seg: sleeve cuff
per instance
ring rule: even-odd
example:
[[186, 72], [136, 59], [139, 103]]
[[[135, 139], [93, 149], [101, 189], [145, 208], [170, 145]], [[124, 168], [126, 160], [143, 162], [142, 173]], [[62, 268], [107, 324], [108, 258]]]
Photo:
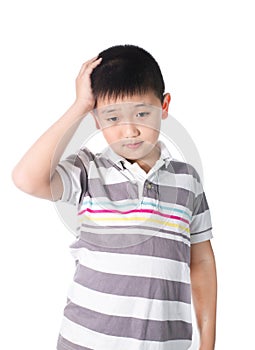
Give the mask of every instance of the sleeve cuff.
[[191, 244], [200, 243], [209, 240], [213, 238], [212, 230], [211, 228], [207, 230], [202, 232], [195, 233], [191, 233], [190, 238], [191, 236]]

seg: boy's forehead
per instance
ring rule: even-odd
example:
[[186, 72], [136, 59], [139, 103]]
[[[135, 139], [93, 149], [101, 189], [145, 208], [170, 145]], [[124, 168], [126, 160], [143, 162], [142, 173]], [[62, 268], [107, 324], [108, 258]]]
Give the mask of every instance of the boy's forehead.
[[149, 93], [142, 94], [138, 94], [130, 96], [122, 96], [115, 98], [111, 98], [107, 97], [103, 98], [98, 98], [97, 101], [97, 109], [103, 110], [106, 109], [113, 108], [111, 107], [121, 108], [121, 106], [126, 106], [141, 107], [147, 105], [149, 105], [157, 107], [161, 107], [161, 102], [157, 96], [152, 92], [147, 92]]

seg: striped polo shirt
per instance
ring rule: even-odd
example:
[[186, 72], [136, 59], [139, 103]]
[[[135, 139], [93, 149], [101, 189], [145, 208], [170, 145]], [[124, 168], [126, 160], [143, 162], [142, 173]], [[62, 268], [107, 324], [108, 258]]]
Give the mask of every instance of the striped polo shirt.
[[161, 156], [148, 173], [144, 172], [137, 163], [131, 163], [117, 154], [109, 147], [99, 154], [94, 154], [86, 148], [81, 149], [78, 154], [72, 155], [59, 163], [57, 169], [63, 182], [64, 190], [61, 200], [77, 206], [77, 239], [69, 246], [76, 263], [74, 278], [70, 285], [57, 345], [57, 350], [185, 350], [191, 346], [192, 334], [190, 273], [190, 245], [212, 239], [210, 212], [200, 179], [195, 169], [189, 164], [173, 159], [164, 144], [160, 141]]

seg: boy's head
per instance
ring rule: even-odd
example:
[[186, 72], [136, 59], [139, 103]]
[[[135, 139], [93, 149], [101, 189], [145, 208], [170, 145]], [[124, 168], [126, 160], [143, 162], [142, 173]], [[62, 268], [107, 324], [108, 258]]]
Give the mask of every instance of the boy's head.
[[149, 169], [158, 158], [160, 151], [156, 146], [159, 135], [161, 123], [161, 119], [165, 119], [168, 114], [168, 108], [170, 101], [170, 94], [164, 94], [165, 88], [163, 78], [159, 66], [153, 57], [143, 49], [136, 46], [128, 45], [122, 46], [114, 46], [100, 53], [97, 57], [102, 57], [102, 61], [93, 71], [91, 75], [91, 83], [92, 89], [96, 102], [94, 114], [98, 129], [100, 127], [107, 142], [116, 153], [133, 162], [135, 161], [144, 166], [144, 169]]
[[102, 57], [102, 62], [94, 70], [91, 76], [91, 81], [93, 93], [97, 103], [99, 99], [104, 100], [110, 99], [109, 100], [136, 95], [143, 95], [149, 92], [153, 92], [163, 104], [165, 84], [159, 66], [155, 59], [145, 50], [139, 47], [131, 45], [117, 45], [109, 48], [101, 52], [97, 57]]

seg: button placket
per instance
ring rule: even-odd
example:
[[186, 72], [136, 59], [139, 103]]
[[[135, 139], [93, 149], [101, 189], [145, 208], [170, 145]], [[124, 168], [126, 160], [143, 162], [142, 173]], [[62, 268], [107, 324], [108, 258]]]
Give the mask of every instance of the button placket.
[[145, 197], [154, 198], [155, 201], [157, 201], [159, 200], [158, 185], [155, 183], [151, 181], [153, 180], [150, 176], [150, 179], [147, 179], [144, 184], [143, 194]]

